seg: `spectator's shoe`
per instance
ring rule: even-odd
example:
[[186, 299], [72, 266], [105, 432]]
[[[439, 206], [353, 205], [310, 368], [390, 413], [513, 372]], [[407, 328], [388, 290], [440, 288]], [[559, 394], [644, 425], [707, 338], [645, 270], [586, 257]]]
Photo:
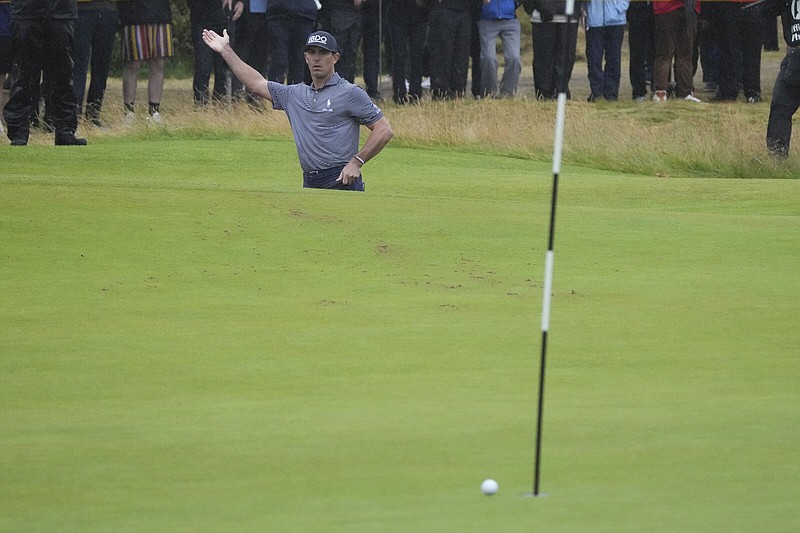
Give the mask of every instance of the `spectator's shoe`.
[[87, 145], [87, 140], [83, 138], [77, 138], [73, 132], [65, 131], [67, 132], [56, 132], [55, 139], [55, 145], [60, 146], [83, 146]]
[[737, 97], [730, 98], [732, 97], [724, 97], [718, 92], [715, 96], [711, 98], [711, 102], [718, 103], [735, 103], [737, 99], [735, 98]]
[[691, 93], [689, 93], [684, 99], [684, 100], [695, 103], [700, 103], [701, 101], [700, 99], [696, 97]]
[[133, 125], [135, 123], [136, 117], [135, 113], [131, 111], [128, 111], [125, 116], [123, 120], [123, 122], [124, 126], [129, 127]]
[[653, 101], [658, 102], [666, 102], [667, 100], [667, 91], [663, 90], [658, 90], [654, 92]]
[[638, 97], [634, 97], [633, 100], [638, 103], [645, 102], [646, 100], [647, 99], [643, 96], [636, 96]]
[[152, 113], [149, 118], [153, 123], [158, 125], [163, 124], [163, 118], [161, 114], [157, 111], [153, 113]]
[[430, 77], [424, 77], [422, 80], [421, 84], [421, 88], [427, 90], [431, 88], [431, 82]]
[[22, 131], [17, 131], [11, 138], [11, 146], [26, 146], [28, 143], [29, 135], [29, 131], [26, 130]]
[[[5, 131], [2, 122], [0, 122], [0, 136], [4, 136], [5, 135]], [[0, 90], [2, 90], [1, 88]]]
[[747, 99], [747, 103], [750, 104], [762, 103], [762, 98], [760, 94], [756, 94], [749, 96]]
[[767, 141], [767, 147], [770, 154], [775, 158], [784, 159], [788, 157], [788, 148], [782, 141], [768, 138]]

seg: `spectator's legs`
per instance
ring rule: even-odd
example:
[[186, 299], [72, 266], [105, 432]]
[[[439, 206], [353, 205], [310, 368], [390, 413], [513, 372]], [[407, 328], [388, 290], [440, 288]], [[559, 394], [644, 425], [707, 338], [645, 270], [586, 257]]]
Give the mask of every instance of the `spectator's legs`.
[[670, 71], [672, 67], [672, 60], [675, 54], [677, 28], [682, 22], [684, 15], [681, 9], [667, 13], [654, 16], [655, 24], [655, 47], [654, 70], [654, 90], [659, 91], [667, 91], [670, 78]]
[[606, 42], [605, 57], [604, 80], [604, 90], [603, 97], [609, 101], [616, 101], [619, 97], [619, 88], [621, 76], [621, 52], [625, 28], [624, 24], [616, 26], [610, 26], [605, 28]]
[[501, 96], [508, 97], [512, 97], [516, 92], [518, 87], [521, 70], [520, 47], [520, 24], [517, 19], [501, 21], [500, 35], [504, 58], [504, 69], [499, 90]]
[[156, 106], [155, 111], [159, 111], [158, 106], [160, 105], [163, 91], [164, 76], [165, 58], [155, 58], [150, 60], [149, 65], [148, 94], [148, 100], [151, 107], [150, 111], [153, 112], [152, 105]]
[[478, 23], [481, 47], [481, 60], [482, 86], [486, 95], [495, 95], [497, 92], [497, 78], [498, 62], [496, 58], [496, 42], [499, 32], [495, 21], [482, 19]]
[[[96, 124], [99, 124], [99, 117], [110, 71], [114, 40], [120, 24], [115, 10], [99, 9], [97, 12], [92, 40], [91, 63], [91, 78], [86, 96], [86, 116]], [[78, 109], [82, 103], [78, 100]]]

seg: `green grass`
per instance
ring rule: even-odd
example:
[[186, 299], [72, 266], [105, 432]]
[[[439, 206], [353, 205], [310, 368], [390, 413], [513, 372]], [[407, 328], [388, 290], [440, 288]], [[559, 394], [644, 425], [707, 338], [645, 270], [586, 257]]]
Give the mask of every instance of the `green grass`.
[[[293, 145], [287, 140], [99, 139], [83, 151], [37, 146], [4, 152], [0, 192], [0, 294], [0, 531], [631, 531], [797, 531], [800, 527], [799, 411], [800, 287], [797, 238], [800, 227], [800, 183], [796, 180], [661, 179], [565, 166], [560, 189], [545, 426], [541, 500], [520, 497], [531, 490], [542, 283], [551, 183], [549, 164], [464, 152], [389, 148], [366, 168], [366, 195], [302, 190]], [[479, 494], [480, 481], [497, 478], [501, 491], [490, 499]]]

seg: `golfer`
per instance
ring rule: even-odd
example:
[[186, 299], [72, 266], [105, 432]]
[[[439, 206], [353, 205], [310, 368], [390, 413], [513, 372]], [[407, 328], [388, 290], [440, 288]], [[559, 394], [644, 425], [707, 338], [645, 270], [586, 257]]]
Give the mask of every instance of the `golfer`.
[[[335, 38], [327, 32], [317, 31], [307, 37], [304, 56], [312, 77], [312, 85], [301, 84], [285, 85], [267, 80], [257, 71], [241, 60], [230, 46], [227, 31], [220, 35], [211, 30], [203, 29], [202, 40], [223, 58], [236, 76], [250, 93], [271, 100], [274, 109], [286, 111], [291, 126], [304, 178], [303, 186], [310, 188], [339, 189], [363, 191], [364, 185], [361, 175], [361, 167], [380, 152], [393, 136], [393, 131], [388, 120], [362, 89], [341, 78], [334, 70], [340, 56]], [[371, 132], [360, 151], [359, 146], [360, 125], [366, 126]]]

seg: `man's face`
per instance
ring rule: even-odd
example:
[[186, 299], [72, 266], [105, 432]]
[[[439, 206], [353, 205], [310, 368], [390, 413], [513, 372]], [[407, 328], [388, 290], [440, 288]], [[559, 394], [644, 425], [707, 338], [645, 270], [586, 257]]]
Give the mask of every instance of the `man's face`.
[[338, 53], [334, 53], [318, 47], [312, 46], [306, 49], [304, 54], [306, 62], [308, 66], [313, 79], [326, 79], [332, 75], [334, 70], [334, 66], [340, 57]]

